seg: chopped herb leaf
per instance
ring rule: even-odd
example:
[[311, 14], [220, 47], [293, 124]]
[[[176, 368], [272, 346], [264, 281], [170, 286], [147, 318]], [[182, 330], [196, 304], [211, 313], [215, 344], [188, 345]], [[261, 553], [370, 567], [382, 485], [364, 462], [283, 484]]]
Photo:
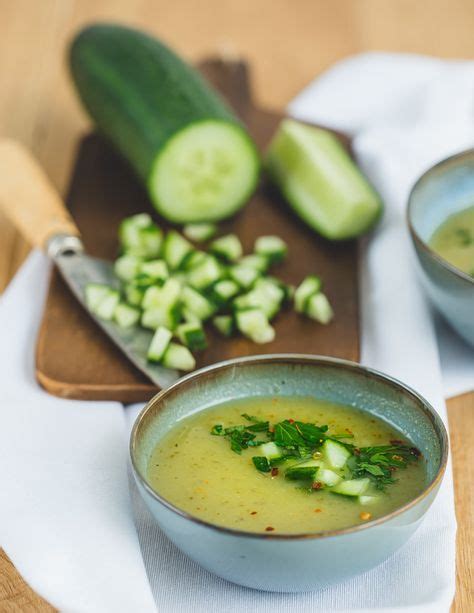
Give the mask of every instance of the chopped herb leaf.
[[272, 470], [267, 458], [260, 456], [255, 456], [251, 458], [255, 467], [258, 471], [267, 473], [271, 471]]

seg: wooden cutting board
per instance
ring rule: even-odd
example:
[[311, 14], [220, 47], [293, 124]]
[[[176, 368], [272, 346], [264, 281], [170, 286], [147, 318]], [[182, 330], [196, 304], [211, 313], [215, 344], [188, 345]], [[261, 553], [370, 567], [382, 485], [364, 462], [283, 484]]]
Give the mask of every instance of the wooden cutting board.
[[[255, 239], [262, 234], [280, 235], [289, 245], [289, 258], [274, 271], [286, 282], [296, 284], [307, 275], [316, 273], [322, 276], [327, 294], [334, 308], [336, 318], [326, 327], [297, 315], [289, 309], [275, 318], [276, 338], [274, 342], [258, 346], [241, 337], [226, 340], [209, 330], [209, 348], [198, 356], [198, 367], [233, 357], [260, 353], [293, 352], [329, 355], [356, 361], [359, 357], [359, 335], [357, 261], [357, 242], [331, 243], [316, 235], [299, 221], [275, 191], [263, 181], [248, 205], [231, 220], [222, 224], [222, 233], [235, 232], [241, 239], [246, 252], [251, 251]], [[132, 402], [148, 400], [158, 390], [121, 353], [97, 326], [74, 298], [57, 272], [53, 271], [37, 344], [36, 367], [38, 381], [48, 392], [62, 397]], [[149, 200], [126, 163], [98, 135], [88, 135], [80, 144], [67, 199], [68, 206], [81, 232], [88, 254], [113, 260], [117, 253], [117, 228], [123, 218], [136, 212], [151, 211]], [[246, 64], [209, 60], [199, 66], [203, 73], [222, 93], [246, 123], [259, 148], [263, 151], [283, 116], [255, 107], [252, 101]], [[339, 135], [347, 147], [349, 143], [345, 136]], [[167, 227], [163, 220], [155, 216], [160, 225]]]

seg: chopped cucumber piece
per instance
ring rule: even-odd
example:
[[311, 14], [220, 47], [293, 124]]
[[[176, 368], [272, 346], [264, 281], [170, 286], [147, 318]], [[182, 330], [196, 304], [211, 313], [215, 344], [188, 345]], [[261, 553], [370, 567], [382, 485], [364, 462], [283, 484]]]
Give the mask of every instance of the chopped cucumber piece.
[[275, 337], [275, 330], [269, 323], [265, 314], [260, 308], [253, 308], [236, 312], [236, 323], [238, 328], [242, 333], [253, 341], [259, 344], [264, 344], [273, 341]]
[[140, 318], [140, 310], [129, 305], [124, 303], [117, 304], [114, 314], [114, 318], [119, 327], [123, 328], [127, 328], [135, 325], [139, 322]]
[[329, 469], [321, 467], [318, 472], [317, 477], [319, 481], [328, 486], [331, 487], [336, 485], [342, 481], [342, 477], [335, 472]]
[[155, 281], [162, 282], [166, 281], [169, 277], [169, 273], [167, 265], [164, 260], [156, 259], [158, 260], [152, 260], [142, 263], [139, 268], [140, 273], [147, 276]]
[[193, 267], [188, 274], [188, 281], [190, 285], [199, 290], [204, 289], [222, 278], [223, 272], [219, 263], [213, 256], [206, 256], [198, 265]]
[[211, 301], [209, 300], [199, 292], [191, 287], [185, 285], [181, 292], [181, 300], [185, 309], [192, 313], [202, 321], [204, 321], [213, 315], [215, 311], [215, 307]]
[[173, 342], [171, 342], [165, 352], [162, 361], [163, 365], [168, 368], [185, 371], [189, 371], [194, 369], [196, 365], [195, 359], [188, 348]]
[[366, 491], [370, 484], [370, 478], [361, 478], [359, 479], [343, 480], [332, 488], [331, 491], [337, 494], [348, 496], [360, 496]]
[[238, 264], [230, 268], [229, 273], [232, 279], [238, 283], [242, 288], [246, 289], [250, 288], [259, 276], [259, 272], [253, 268], [246, 266]]
[[330, 440], [326, 440], [323, 445], [321, 449], [324, 459], [332, 468], [339, 469], [343, 468], [351, 454], [345, 446], [340, 443], [336, 441]]
[[322, 324], [328, 324], [334, 316], [332, 308], [325, 294], [321, 293], [317, 293], [310, 297], [307, 304], [305, 312], [308, 316]]
[[159, 305], [147, 309], [143, 311], [141, 319], [141, 324], [143, 327], [155, 330], [161, 326], [165, 327], [171, 330], [173, 330], [179, 322], [181, 318], [181, 312], [178, 305], [171, 306], [167, 305]]
[[238, 237], [234, 234], [230, 234], [225, 236], [224, 236], [217, 239], [212, 242], [209, 248], [211, 252], [229, 262], [236, 262], [242, 255], [243, 251], [241, 243]]
[[184, 306], [181, 310], [181, 314], [184, 321], [189, 323], [200, 324], [201, 324], [201, 319], [194, 313], [185, 307]]
[[313, 274], [304, 279], [295, 291], [294, 300], [295, 310], [300, 313], [304, 313], [310, 297], [316, 293], [320, 292], [322, 286], [321, 279]]
[[265, 273], [268, 269], [270, 264], [269, 259], [265, 255], [259, 254], [251, 254], [241, 258], [239, 261], [240, 265], [255, 269], [260, 273]]
[[277, 263], [281, 261], [286, 257], [287, 251], [287, 245], [279, 236], [263, 236], [256, 239], [254, 250], [256, 252], [254, 253], [266, 256], [271, 263]]
[[193, 250], [186, 255], [181, 265], [181, 268], [186, 271], [191, 270], [196, 267], [204, 261], [208, 256], [204, 251], [197, 250]]
[[202, 350], [207, 347], [207, 340], [202, 326], [198, 323], [186, 322], [178, 326], [176, 330], [176, 334], [180, 341], [192, 351]]
[[175, 305], [176, 305], [180, 297], [181, 291], [181, 284], [174, 278], [169, 278], [162, 287], [152, 286], [148, 288], [145, 292], [142, 303], [142, 306], [145, 310], [157, 307], [163, 307], [170, 308]]
[[135, 281], [130, 283], [125, 286], [124, 291], [127, 303], [133, 306], [141, 306], [144, 297], [145, 289], [138, 286]]
[[148, 214], [139, 214], [122, 220], [119, 230], [119, 236], [122, 247], [125, 252], [139, 257], [150, 258], [158, 257], [163, 241], [163, 231], [155, 225]]
[[285, 472], [285, 478], [291, 480], [309, 480], [313, 481], [316, 477], [319, 471], [319, 467], [306, 466], [308, 467], [302, 467], [299, 465], [295, 465], [288, 468]]
[[234, 321], [232, 316], [228, 315], [220, 315], [216, 316], [212, 319], [212, 323], [219, 333], [220, 332], [223, 336], [228, 337], [232, 335], [234, 328]]
[[370, 505], [374, 504], [380, 500], [380, 496], [370, 495], [360, 495], [358, 500], [360, 504], [365, 505]]
[[159, 326], [156, 330], [148, 349], [147, 356], [147, 360], [154, 362], [159, 362], [163, 359], [164, 354], [170, 343], [172, 336], [172, 332], [164, 326]]
[[91, 312], [95, 312], [96, 309], [100, 303], [109, 293], [111, 289], [110, 287], [106, 285], [93, 283], [88, 283], [85, 288], [85, 301], [88, 308]]
[[333, 133], [328, 131], [303, 124], [293, 120], [283, 120], [268, 149], [266, 160], [266, 165], [270, 175], [279, 187], [293, 209], [308, 225], [327, 238], [337, 240], [347, 239], [358, 235], [368, 230], [380, 217], [382, 210], [382, 204], [378, 195], [351, 159], [345, 149]]
[[193, 245], [177, 232], [171, 229], [167, 234], [163, 244], [163, 256], [167, 264], [171, 270], [175, 270], [179, 268], [188, 254], [193, 251]]
[[120, 280], [125, 281], [131, 281], [136, 277], [140, 270], [143, 261], [142, 258], [126, 253], [116, 260], [114, 264], [114, 273]]
[[217, 230], [217, 226], [212, 223], [198, 223], [194, 224], [187, 224], [183, 229], [183, 234], [190, 240], [197, 243], [204, 242], [212, 238], [216, 234]]
[[237, 297], [233, 303], [234, 307], [239, 310], [253, 307], [261, 309], [269, 320], [273, 318], [277, 313], [283, 300], [285, 293], [279, 286], [274, 284], [272, 280], [261, 278], [256, 281], [253, 289], [247, 293]]
[[212, 298], [216, 303], [220, 305], [224, 305], [240, 291], [240, 288], [236, 282], [228, 279], [223, 280], [219, 281], [212, 287], [211, 295], [212, 293]]
[[277, 446], [274, 442], [269, 442], [261, 445], [259, 447], [261, 454], [269, 460], [280, 458], [282, 454], [281, 448]]
[[112, 320], [116, 308], [120, 301], [120, 295], [117, 290], [109, 289], [108, 293], [106, 294], [95, 308], [93, 312], [101, 319], [106, 320]]

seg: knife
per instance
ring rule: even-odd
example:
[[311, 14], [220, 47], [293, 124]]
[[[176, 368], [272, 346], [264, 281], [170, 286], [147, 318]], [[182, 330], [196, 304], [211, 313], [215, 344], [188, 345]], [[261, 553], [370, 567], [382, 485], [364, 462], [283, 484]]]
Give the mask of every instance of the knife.
[[0, 206], [26, 240], [34, 246], [43, 249], [56, 266], [70, 289], [89, 314], [133, 364], [160, 388], [166, 388], [179, 378], [178, 372], [147, 361], [146, 355], [153, 333], [138, 326], [122, 328], [112, 322], [99, 319], [88, 310], [85, 303], [85, 287], [90, 283], [97, 283], [119, 288], [119, 284], [110, 262], [87, 255], [78, 229], [59, 195], [38, 163], [27, 149], [14, 140], [0, 140]]

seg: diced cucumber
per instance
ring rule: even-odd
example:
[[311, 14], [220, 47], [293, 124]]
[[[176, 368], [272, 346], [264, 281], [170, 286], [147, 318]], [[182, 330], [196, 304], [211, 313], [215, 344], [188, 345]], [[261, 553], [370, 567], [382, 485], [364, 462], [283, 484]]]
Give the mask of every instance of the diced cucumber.
[[324, 459], [330, 467], [337, 469], [343, 468], [351, 454], [349, 450], [343, 445], [336, 441], [331, 440], [327, 439], [323, 444], [321, 450], [323, 454]]
[[187, 224], [183, 229], [183, 233], [187, 238], [193, 242], [197, 243], [204, 242], [212, 238], [216, 234], [217, 230], [217, 226], [212, 223], [196, 223], [194, 224]]
[[154, 362], [159, 362], [163, 359], [164, 354], [170, 343], [172, 336], [172, 332], [164, 326], [159, 326], [156, 330], [148, 349], [147, 356], [147, 360]]
[[240, 265], [255, 269], [260, 273], [264, 273], [268, 270], [269, 266], [269, 259], [265, 255], [259, 254], [251, 254], [241, 258], [239, 261]]
[[259, 272], [253, 268], [248, 267], [243, 265], [238, 264], [229, 268], [229, 273], [232, 279], [238, 283], [242, 288], [246, 289], [250, 288], [259, 276]]
[[140, 310], [129, 305], [124, 303], [117, 304], [114, 314], [114, 318], [119, 327], [123, 328], [127, 328], [135, 325], [139, 322], [140, 318]]
[[159, 305], [147, 309], [143, 311], [141, 319], [141, 324], [143, 327], [155, 330], [161, 326], [165, 327], [171, 330], [173, 330], [179, 322], [181, 318], [181, 313], [178, 305], [171, 306], [167, 305]]
[[298, 464], [290, 467], [285, 471], [285, 478], [289, 480], [293, 480], [314, 481], [319, 471], [318, 467], [309, 466], [303, 467]]
[[223, 280], [219, 281], [212, 287], [211, 295], [212, 293], [212, 298], [216, 303], [220, 305], [224, 305], [228, 303], [230, 299], [234, 297], [240, 290], [240, 288], [236, 282], [232, 280], [228, 279]]
[[186, 271], [192, 270], [194, 268], [200, 265], [208, 256], [204, 251], [197, 250], [193, 250], [186, 255], [181, 264], [181, 268]]
[[320, 291], [322, 286], [321, 279], [313, 274], [305, 278], [297, 288], [294, 295], [294, 300], [295, 310], [300, 313], [304, 313], [310, 297]]
[[260, 308], [253, 308], [236, 312], [236, 323], [238, 328], [242, 333], [253, 341], [259, 344], [264, 344], [273, 341], [275, 337], [275, 330], [269, 323], [265, 314]]
[[371, 505], [376, 503], [380, 500], [380, 496], [370, 495], [360, 495], [358, 500], [360, 504], [364, 505]]
[[116, 260], [114, 264], [114, 273], [120, 280], [125, 281], [131, 281], [136, 277], [140, 270], [143, 261], [142, 258], [126, 253]]
[[184, 286], [181, 292], [181, 300], [185, 309], [190, 312], [196, 314], [194, 315], [200, 319], [198, 320], [204, 321], [213, 315], [215, 311], [215, 307], [212, 302], [196, 290], [188, 286]]
[[238, 237], [234, 234], [228, 234], [228, 235], [217, 238], [211, 244], [209, 248], [211, 252], [229, 262], [236, 262], [242, 255], [243, 251], [241, 243]]
[[141, 306], [143, 299], [145, 291], [142, 287], [137, 286], [136, 282], [131, 282], [124, 287], [124, 291], [127, 303], [133, 306]]
[[282, 456], [282, 452], [281, 448], [277, 446], [274, 442], [268, 442], [259, 446], [260, 453], [264, 456], [269, 460], [280, 458]]
[[169, 273], [167, 265], [164, 260], [156, 259], [157, 260], [152, 260], [142, 263], [139, 268], [140, 273], [144, 274], [155, 281], [162, 282], [166, 281], [169, 277]]
[[188, 254], [193, 251], [193, 245], [177, 232], [171, 229], [167, 234], [163, 244], [163, 256], [167, 264], [171, 270], [175, 270], [179, 268]]
[[174, 278], [167, 279], [162, 287], [152, 286], [148, 288], [145, 292], [142, 303], [142, 306], [145, 310], [157, 307], [171, 308], [172, 306], [176, 305], [180, 297], [181, 291], [181, 284]]
[[163, 232], [153, 222], [151, 218], [148, 214], [139, 214], [122, 220], [119, 230], [119, 238], [124, 251], [128, 253], [139, 257], [150, 258], [158, 257], [162, 245], [163, 237]]
[[234, 321], [232, 316], [228, 315], [219, 315], [212, 318], [212, 323], [219, 333], [226, 337], [230, 337], [232, 335], [234, 327]]
[[192, 351], [202, 350], [207, 347], [207, 342], [204, 330], [200, 324], [190, 322], [186, 322], [179, 325], [176, 330], [176, 334], [180, 341]]
[[95, 308], [94, 312], [100, 319], [107, 320], [112, 320], [116, 308], [120, 301], [120, 295], [117, 290], [109, 289], [108, 293], [103, 297]]
[[268, 302], [275, 304], [278, 308], [286, 297], [286, 288], [284, 284], [278, 281], [271, 277], [257, 279], [254, 286], [255, 290], [262, 292], [266, 297]]
[[283, 120], [267, 151], [266, 164], [270, 175], [281, 190], [294, 210], [308, 225], [327, 238], [337, 240], [347, 239], [358, 235], [368, 230], [380, 216], [382, 209], [382, 204], [378, 195], [351, 159], [346, 151], [334, 134], [325, 130], [303, 124], [293, 120]]
[[85, 301], [88, 308], [91, 312], [95, 312], [96, 309], [100, 303], [109, 293], [111, 289], [110, 287], [106, 285], [93, 283], [88, 283], [85, 288]]
[[190, 270], [188, 274], [188, 281], [190, 285], [199, 290], [204, 289], [208, 287], [223, 277], [223, 272], [219, 262], [212, 256], [206, 256], [201, 262]]
[[267, 257], [271, 263], [277, 263], [281, 261], [286, 257], [287, 251], [287, 245], [279, 236], [261, 236], [256, 240], [254, 249], [255, 253]]
[[306, 315], [322, 324], [328, 324], [334, 316], [332, 308], [325, 294], [321, 293], [317, 293], [309, 298], [305, 311]]
[[197, 324], [201, 324], [201, 319], [194, 313], [185, 307], [182, 307], [181, 312], [182, 317], [184, 321], [185, 322]]
[[343, 480], [332, 488], [331, 491], [334, 493], [347, 496], [360, 496], [366, 491], [370, 484], [370, 478], [361, 478], [359, 479]]
[[189, 371], [194, 369], [196, 365], [195, 359], [188, 348], [173, 342], [171, 342], [165, 352], [162, 361], [163, 365], [168, 368], [185, 371]]
[[329, 469], [321, 467], [318, 472], [317, 476], [317, 480], [330, 487], [331, 487], [336, 485], [342, 481], [342, 477], [335, 472]]

